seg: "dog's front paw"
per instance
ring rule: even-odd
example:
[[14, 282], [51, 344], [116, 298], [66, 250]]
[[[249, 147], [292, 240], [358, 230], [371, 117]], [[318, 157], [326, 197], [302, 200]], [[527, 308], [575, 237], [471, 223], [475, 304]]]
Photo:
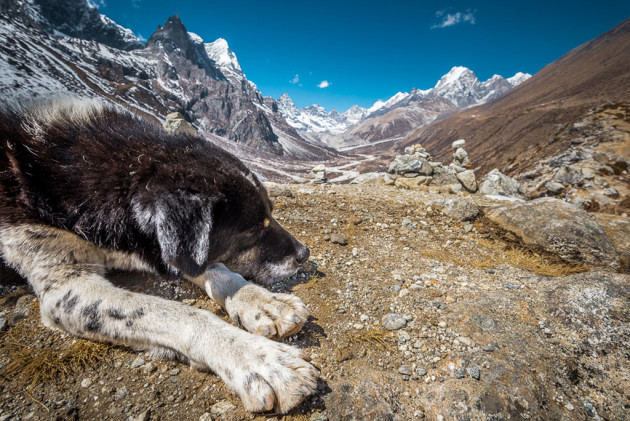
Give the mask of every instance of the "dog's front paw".
[[233, 296], [225, 300], [225, 307], [231, 318], [248, 331], [254, 334], [276, 339], [284, 338], [299, 331], [306, 321], [310, 313], [305, 304], [297, 297], [289, 294], [273, 293], [256, 285], [250, 284], [243, 287]]
[[218, 370], [220, 375], [233, 390], [238, 394], [247, 410], [251, 412], [258, 412], [274, 410], [279, 413], [285, 413], [299, 404], [316, 389], [319, 370], [307, 362], [308, 356], [299, 349], [280, 343], [271, 341], [265, 338], [253, 336], [248, 342], [247, 346], [238, 350], [238, 359], [223, 373]]

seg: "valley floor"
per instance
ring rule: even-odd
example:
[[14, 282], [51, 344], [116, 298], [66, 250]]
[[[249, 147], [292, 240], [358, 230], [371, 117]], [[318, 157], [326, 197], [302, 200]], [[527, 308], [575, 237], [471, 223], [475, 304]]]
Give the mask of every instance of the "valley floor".
[[[321, 370], [319, 391], [286, 416], [250, 415], [217, 377], [171, 361], [156, 360], [130, 349], [83, 341], [45, 328], [39, 322], [37, 302], [26, 285], [2, 286], [0, 317], [9, 322], [0, 335], [0, 420], [27, 419], [176, 420], [244, 419], [321, 420], [582, 419], [628, 419], [630, 415], [630, 308], [630, 276], [562, 263], [550, 255], [536, 254], [487, 222], [483, 210], [500, 203], [482, 196], [468, 196], [483, 212], [471, 222], [449, 218], [428, 202], [453, 196], [374, 185], [289, 185], [271, 189], [277, 220], [311, 248], [311, 259], [286, 285], [274, 284], [274, 291], [290, 290], [308, 304], [313, 316], [301, 331], [286, 341], [305, 350]], [[184, 283], [173, 285], [139, 274], [116, 274], [112, 279], [136, 291], [158, 294], [227, 316], [197, 288]], [[341, 235], [348, 245], [333, 244]]]

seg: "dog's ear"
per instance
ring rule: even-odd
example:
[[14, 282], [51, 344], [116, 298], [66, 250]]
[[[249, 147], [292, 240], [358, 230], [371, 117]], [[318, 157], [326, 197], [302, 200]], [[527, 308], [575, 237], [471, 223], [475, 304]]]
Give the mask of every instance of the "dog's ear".
[[213, 208], [221, 200], [220, 196], [205, 197], [189, 191], [179, 190], [160, 196], [156, 201], [155, 230], [160, 248], [163, 261], [169, 265], [175, 267], [188, 276], [195, 277], [201, 275], [207, 266], [208, 262], [210, 242], [210, 235], [213, 225]]

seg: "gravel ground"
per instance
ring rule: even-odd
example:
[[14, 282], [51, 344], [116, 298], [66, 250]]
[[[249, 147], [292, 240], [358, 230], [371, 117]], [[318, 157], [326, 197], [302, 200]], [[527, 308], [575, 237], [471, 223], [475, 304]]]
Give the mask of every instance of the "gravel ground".
[[[483, 217], [484, 208], [498, 204], [484, 197], [442, 195], [375, 185], [346, 185], [324, 186], [294, 185], [274, 190], [275, 215], [279, 222], [311, 248], [311, 259], [288, 283], [272, 285], [273, 291], [291, 291], [308, 304], [313, 316], [300, 332], [285, 341], [306, 351], [322, 372], [318, 391], [286, 416], [247, 413], [218, 377], [197, 371], [177, 362], [153, 359], [142, 352], [84, 341], [44, 328], [38, 321], [37, 302], [26, 286], [6, 276], [0, 300], [0, 375], [0, 421], [24, 419], [174, 420], [249, 419], [317, 420], [498, 419], [630, 419], [630, 343], [629, 276], [603, 272], [572, 273], [587, 270], [560, 264], [550, 256], [536, 255], [521, 249], [517, 239], [493, 229]], [[132, 290], [157, 294], [210, 310], [225, 318], [225, 314], [197, 288], [184, 282], [169, 284], [142, 274], [112, 274], [113, 281]], [[429, 201], [446, 198], [467, 199], [483, 211], [475, 220], [462, 221], [446, 215]]]

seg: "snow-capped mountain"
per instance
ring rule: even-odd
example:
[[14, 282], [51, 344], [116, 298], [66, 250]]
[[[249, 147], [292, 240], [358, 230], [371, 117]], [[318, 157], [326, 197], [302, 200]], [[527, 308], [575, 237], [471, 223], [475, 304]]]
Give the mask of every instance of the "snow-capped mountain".
[[[459, 66], [453, 68], [437, 82], [434, 88], [426, 90], [414, 89], [410, 92], [399, 92], [386, 101], [378, 100], [370, 108], [366, 109], [355, 105], [341, 115], [335, 110], [328, 112], [321, 106], [315, 105], [298, 109], [286, 93], [277, 101], [280, 111], [290, 125], [300, 131], [325, 132], [335, 134], [346, 133], [358, 136], [366, 140], [378, 140], [402, 135], [406, 130], [410, 130], [430, 123], [443, 113], [451, 113], [461, 109], [485, 103], [501, 95], [532, 76], [521, 72], [508, 79], [496, 75], [484, 82], [480, 82], [474, 73], [470, 69]], [[382, 117], [397, 109], [402, 109], [391, 115], [392, 120]]]
[[310, 159], [325, 156], [331, 151], [307, 143], [282, 117], [274, 100], [263, 97], [254, 84], [247, 80], [235, 55], [223, 38], [207, 44], [195, 33], [189, 33], [176, 14], [154, 32], [144, 46], [131, 32], [100, 13], [88, 0], [0, 0], [0, 95], [6, 101], [65, 93], [86, 97], [101, 97], [161, 123], [168, 112], [179, 111], [202, 132], [222, 137], [227, 140], [276, 154]]
[[286, 93], [276, 100], [279, 110], [289, 125], [300, 131], [321, 133], [326, 132], [336, 134], [342, 133], [352, 126], [365, 118], [368, 113], [367, 109], [355, 105], [343, 113], [338, 113], [334, 108], [331, 112], [327, 112], [324, 107], [315, 104], [299, 110], [287, 93]]

